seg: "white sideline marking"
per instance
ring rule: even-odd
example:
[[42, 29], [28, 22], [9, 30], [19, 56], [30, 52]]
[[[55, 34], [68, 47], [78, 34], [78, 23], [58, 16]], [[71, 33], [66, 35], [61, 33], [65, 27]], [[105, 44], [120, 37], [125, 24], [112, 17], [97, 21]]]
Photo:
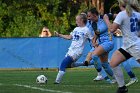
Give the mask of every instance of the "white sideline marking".
[[90, 87], [94, 88], [92, 87], [97, 88], [95, 87], [100, 88], [109, 88], [113, 86], [109, 85], [105, 85], [107, 86], [101, 85], [100, 86], [96, 85], [98, 86], [94, 85], [95, 86], [89, 85], [61, 85], [64, 86], [68, 86], [75, 87], [79, 87], [79, 88], [84, 86], [85, 87]]
[[44, 91], [48, 92], [59, 93], [73, 93], [71, 92], [65, 92], [54, 90], [46, 89], [37, 87], [33, 87], [28, 85], [14, 84], [12, 84], [16, 86], [23, 87], [33, 89]]

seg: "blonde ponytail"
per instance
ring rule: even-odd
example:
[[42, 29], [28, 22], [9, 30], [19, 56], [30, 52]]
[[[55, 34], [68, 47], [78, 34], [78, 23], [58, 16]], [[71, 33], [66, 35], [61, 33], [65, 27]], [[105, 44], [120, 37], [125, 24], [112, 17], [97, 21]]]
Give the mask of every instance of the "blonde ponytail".
[[127, 0], [126, 5], [126, 11], [129, 17], [130, 15], [131, 17], [132, 11], [132, 9], [130, 3], [131, 0]]
[[118, 0], [118, 1], [121, 6], [125, 6], [126, 11], [129, 17], [130, 16], [131, 16], [133, 10], [138, 11], [136, 12], [140, 12], [140, 2], [139, 4], [138, 0]]
[[140, 12], [140, 2], [137, 0], [131, 0], [130, 4], [131, 2], [131, 6], [135, 11]]

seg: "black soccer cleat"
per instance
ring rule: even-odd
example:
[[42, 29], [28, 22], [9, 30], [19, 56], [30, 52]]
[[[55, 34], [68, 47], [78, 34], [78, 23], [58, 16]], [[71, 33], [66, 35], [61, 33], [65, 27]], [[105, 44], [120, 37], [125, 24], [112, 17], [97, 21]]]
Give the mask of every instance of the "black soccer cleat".
[[88, 61], [84, 61], [84, 66], [88, 66], [89, 64], [89, 62]]
[[124, 87], [120, 87], [118, 88], [116, 93], [128, 93], [128, 90], [126, 86], [122, 86]]
[[61, 83], [55, 82], [53, 83], [55, 84], [59, 84]]

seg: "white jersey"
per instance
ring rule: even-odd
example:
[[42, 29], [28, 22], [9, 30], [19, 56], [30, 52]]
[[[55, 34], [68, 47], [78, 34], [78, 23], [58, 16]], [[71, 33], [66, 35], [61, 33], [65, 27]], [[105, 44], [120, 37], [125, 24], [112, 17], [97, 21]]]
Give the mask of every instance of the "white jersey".
[[67, 54], [67, 55], [72, 56], [75, 60], [79, 58], [78, 57], [82, 54], [84, 47], [85, 43], [88, 39], [92, 39], [93, 37], [93, 36], [89, 30], [89, 28], [85, 26], [86, 27], [77, 27], [73, 30], [74, 31], [69, 34], [72, 35], [72, 42], [69, 48], [69, 50]]
[[140, 19], [140, 13], [136, 12], [133, 11], [131, 17], [128, 16], [126, 12], [127, 11], [123, 11], [119, 13], [115, 19], [114, 22], [120, 25], [120, 28], [122, 32], [123, 36], [123, 44], [122, 48], [126, 51], [131, 55], [137, 59], [135, 60], [140, 59], [140, 39], [137, 34], [139, 30], [138, 22]]
[[120, 25], [120, 28], [122, 32], [123, 36], [123, 46], [121, 46], [125, 49], [129, 48], [139, 42], [140, 42], [140, 39], [136, 33], [138, 32], [138, 20], [140, 20], [140, 13], [136, 12], [133, 11], [131, 17], [128, 16], [126, 11], [123, 11], [119, 13], [116, 17], [114, 21], [114, 23], [116, 23]]

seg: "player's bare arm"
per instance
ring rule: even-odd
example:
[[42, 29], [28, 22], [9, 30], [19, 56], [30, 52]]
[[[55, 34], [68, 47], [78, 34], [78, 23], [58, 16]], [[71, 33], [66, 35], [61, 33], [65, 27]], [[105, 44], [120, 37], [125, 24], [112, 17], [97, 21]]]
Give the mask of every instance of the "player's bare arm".
[[67, 35], [59, 34], [59, 33], [55, 31], [55, 35], [59, 37], [61, 37], [65, 39], [72, 39], [72, 36], [71, 35]]

